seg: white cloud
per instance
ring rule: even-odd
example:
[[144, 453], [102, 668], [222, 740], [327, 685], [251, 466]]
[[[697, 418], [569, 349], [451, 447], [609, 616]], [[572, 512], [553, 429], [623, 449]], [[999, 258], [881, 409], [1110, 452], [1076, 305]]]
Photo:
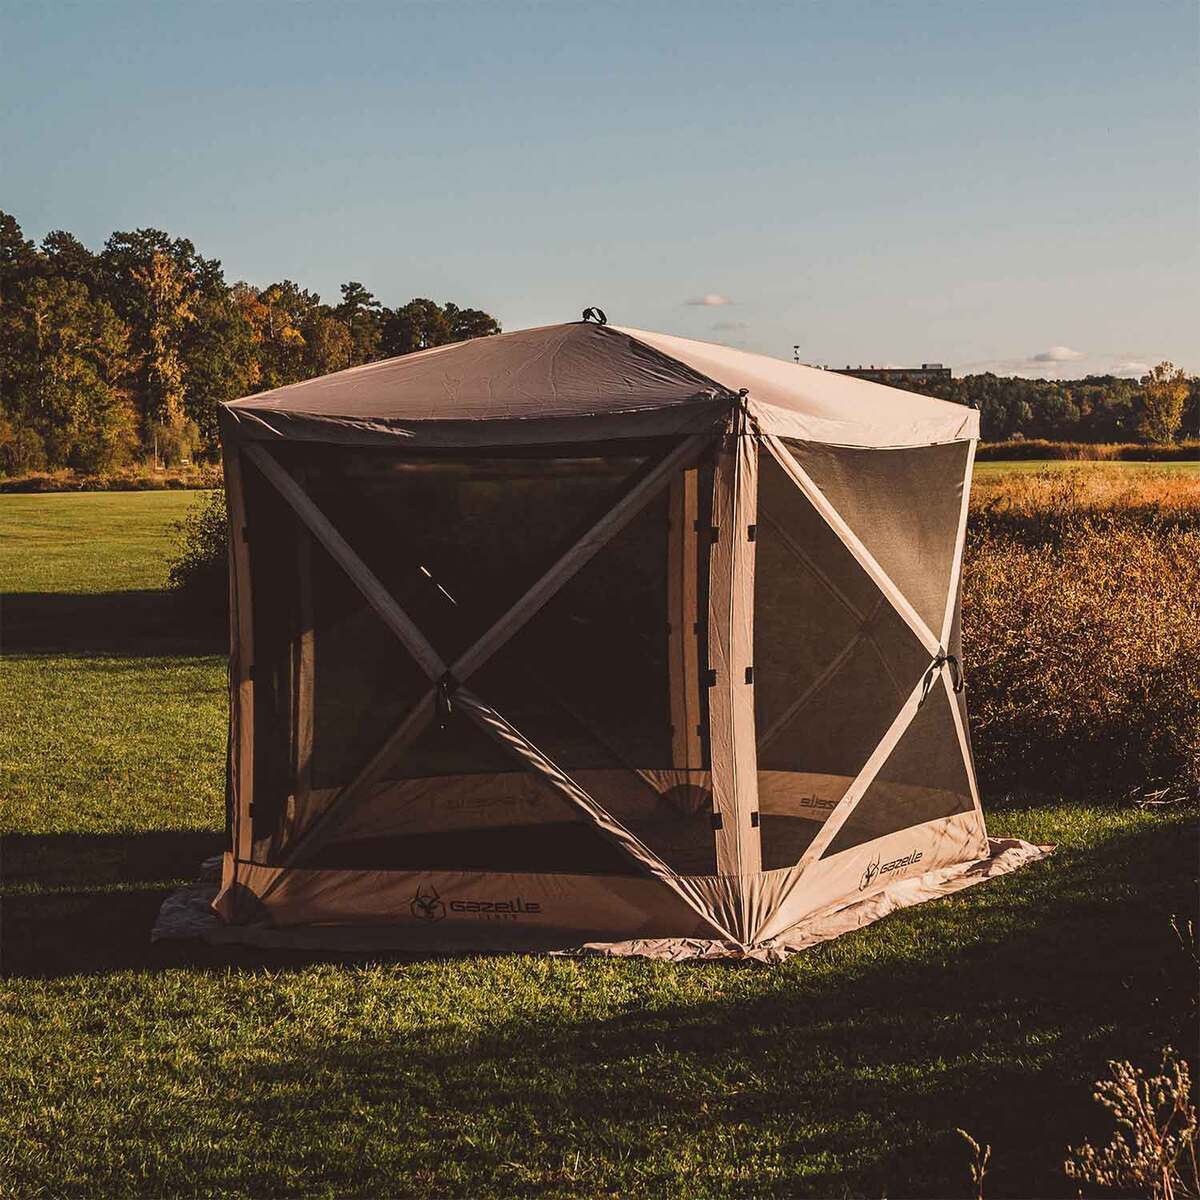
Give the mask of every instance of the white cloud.
[[686, 300], [685, 304], [691, 306], [696, 306], [715, 307], [729, 305], [734, 303], [730, 298], [718, 293], [707, 293], [703, 295]]
[[1139, 378], [1149, 373], [1149, 364], [1143, 362], [1126, 360], [1114, 364], [1111, 373], [1122, 378]]
[[1039, 363], [1056, 363], [1072, 361], [1084, 357], [1084, 353], [1065, 346], [1057, 345], [1051, 347], [1047, 350], [1033, 355], [1029, 361]]

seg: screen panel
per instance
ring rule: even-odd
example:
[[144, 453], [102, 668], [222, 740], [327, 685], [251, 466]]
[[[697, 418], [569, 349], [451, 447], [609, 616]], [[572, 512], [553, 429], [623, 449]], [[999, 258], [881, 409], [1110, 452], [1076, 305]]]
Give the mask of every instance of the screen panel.
[[863, 569], [784, 470], [768, 455], [761, 458], [755, 587], [755, 682], [761, 840], [764, 870], [794, 865], [879, 743], [929, 663], [929, 655]]
[[946, 690], [940, 677], [935, 679], [927, 696], [881, 770], [821, 857], [828, 857], [881, 837], [931, 821], [970, 811], [974, 808], [969, 781]]

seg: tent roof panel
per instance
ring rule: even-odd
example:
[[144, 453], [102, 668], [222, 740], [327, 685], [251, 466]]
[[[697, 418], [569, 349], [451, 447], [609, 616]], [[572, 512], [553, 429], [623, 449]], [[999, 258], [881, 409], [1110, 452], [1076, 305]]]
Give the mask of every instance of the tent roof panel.
[[233, 425], [246, 437], [367, 442], [403, 438], [411, 444], [459, 446], [625, 438], [706, 430], [744, 387], [757, 417], [769, 432], [814, 441], [863, 446], [913, 445], [978, 436], [978, 414], [962, 406], [718, 345], [620, 327], [573, 322], [466, 341], [377, 362], [240, 399], [224, 406]]
[[820, 369], [707, 342], [622, 327], [622, 331], [734, 391], [747, 390], [760, 422], [771, 432], [804, 440], [858, 446], [900, 446], [978, 437], [978, 412], [962, 405]]

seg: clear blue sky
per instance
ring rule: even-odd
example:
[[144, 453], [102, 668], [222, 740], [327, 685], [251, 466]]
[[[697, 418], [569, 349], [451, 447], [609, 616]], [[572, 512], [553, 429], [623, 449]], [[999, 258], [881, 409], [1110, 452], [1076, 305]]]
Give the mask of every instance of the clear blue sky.
[[358, 278], [390, 305], [420, 294], [490, 309], [508, 329], [575, 318], [587, 303], [604, 307], [613, 321], [735, 344], [825, 364], [942, 360], [959, 368], [1073, 375], [1169, 359], [1200, 371], [1198, 100], [1200, 93], [1200, 9], [1195, 0], [989, 0], [774, 3], [531, 2], [116, 3], [0, 2], [0, 202], [34, 238], [64, 227], [97, 249], [112, 230], [152, 225], [193, 239], [202, 253], [222, 260], [228, 277], [263, 284], [285, 276], [335, 299], [339, 282]]

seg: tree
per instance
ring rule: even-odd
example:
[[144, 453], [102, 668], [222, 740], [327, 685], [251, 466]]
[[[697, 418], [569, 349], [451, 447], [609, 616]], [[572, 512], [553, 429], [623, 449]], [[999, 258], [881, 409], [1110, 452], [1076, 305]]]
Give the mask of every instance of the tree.
[[315, 309], [304, 317], [301, 333], [304, 339], [303, 368], [306, 377], [315, 377], [344, 369], [358, 361], [355, 357], [356, 353], [351, 331], [341, 320], [327, 315], [320, 309]]
[[360, 282], [351, 281], [341, 285], [342, 302], [333, 310], [337, 318], [344, 323], [349, 334], [351, 346], [351, 363], [355, 365], [366, 363], [376, 357], [380, 346], [382, 329], [381, 304]]
[[0, 211], [0, 303], [12, 298], [16, 288], [39, 269], [39, 259], [34, 242], [25, 238], [17, 221], [8, 213]]
[[1155, 366], [1141, 381], [1140, 409], [1137, 433], [1142, 440], [1157, 443], [1169, 443], [1173, 441], [1181, 425], [1185, 405], [1189, 396], [1189, 384], [1183, 371], [1166, 361]]
[[116, 232], [109, 237], [99, 258], [100, 284], [104, 297], [131, 329], [131, 346], [139, 366], [134, 379], [134, 393], [147, 433], [156, 421], [174, 428], [182, 427], [187, 409], [187, 366], [184, 353], [187, 327], [202, 298], [216, 299], [227, 293], [219, 261], [199, 256], [190, 240], [173, 238], [161, 230], [141, 229], [130, 232]]
[[130, 371], [129, 330], [104, 300], [92, 300], [83, 284], [71, 280], [34, 278], [28, 281], [6, 307], [3, 336], [19, 348], [21, 368], [15, 379], [9, 408], [17, 426], [37, 432], [53, 465], [67, 464], [95, 472], [125, 461], [136, 442], [136, 420], [124, 383]]
[[257, 291], [247, 285], [237, 285], [234, 296], [254, 332], [258, 347], [257, 356], [261, 368], [256, 390], [273, 389], [310, 377], [305, 365], [306, 341], [302, 330], [307, 320], [320, 310], [320, 299], [318, 295], [301, 288], [290, 280], [284, 280]]
[[423, 298], [416, 298], [389, 314], [385, 320], [383, 347], [385, 356], [401, 355], [428, 348], [445, 344], [452, 341], [451, 326], [443, 309], [434, 301]]
[[198, 428], [202, 452], [215, 453], [218, 439], [217, 419], [218, 405], [253, 392], [260, 378], [255, 332], [232, 292], [228, 291], [218, 296], [201, 295], [194, 301], [191, 319], [182, 331], [180, 349], [184, 367], [185, 414]]
[[193, 301], [191, 280], [168, 254], [155, 250], [148, 265], [132, 270], [132, 279], [142, 291], [142, 306], [144, 345], [142, 378], [145, 387], [143, 415], [170, 428], [181, 427], [185, 417], [184, 367], [180, 348], [183, 328], [193, 317]]
[[489, 314], [481, 310], [469, 308], [461, 309], [451, 302], [447, 302], [444, 307], [445, 316], [450, 328], [450, 341], [461, 341], [501, 333], [500, 324]]
[[99, 257], [89, 250], [69, 232], [56, 230], [47, 234], [42, 243], [42, 250], [45, 260], [45, 270], [47, 274], [81, 283], [94, 295], [99, 295], [101, 290], [102, 268]]

